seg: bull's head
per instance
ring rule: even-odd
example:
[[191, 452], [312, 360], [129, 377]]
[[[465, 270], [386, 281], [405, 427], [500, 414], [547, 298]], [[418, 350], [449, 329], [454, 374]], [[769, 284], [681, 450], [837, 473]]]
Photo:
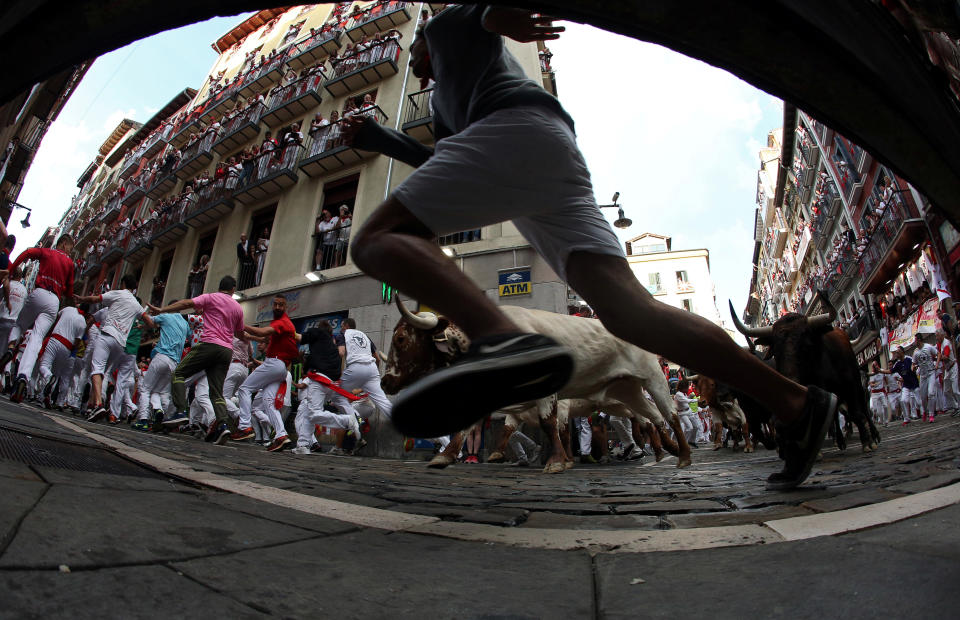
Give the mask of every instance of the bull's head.
[[705, 375], [700, 374], [688, 376], [688, 380], [695, 382], [700, 401], [714, 406], [716, 400], [716, 384], [715, 380]]
[[394, 330], [389, 353], [385, 358], [386, 367], [381, 379], [381, 385], [386, 393], [393, 394], [422, 377], [440, 368], [448, 366], [465, 352], [469, 346], [469, 340], [463, 332], [444, 317], [428, 312], [413, 313], [405, 307], [400, 298], [396, 295], [396, 303], [402, 315]]

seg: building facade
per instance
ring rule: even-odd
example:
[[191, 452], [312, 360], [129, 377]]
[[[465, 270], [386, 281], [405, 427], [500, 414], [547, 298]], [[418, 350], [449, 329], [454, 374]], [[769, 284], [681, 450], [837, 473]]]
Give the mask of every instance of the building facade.
[[933, 331], [940, 321], [929, 320], [941, 311], [953, 312], [952, 302], [954, 264], [960, 259], [960, 238], [916, 189], [852, 141], [789, 104], [785, 106], [784, 128], [769, 133], [767, 147], [760, 151], [753, 267], [750, 298], [743, 319], [754, 324], [769, 324], [788, 312], [810, 314], [824, 309], [815, 292], [822, 291], [838, 311], [838, 323], [848, 331], [861, 364], [889, 362], [890, 346], [912, 342], [914, 333]]
[[626, 242], [627, 260], [636, 277], [658, 301], [702, 316], [717, 325], [726, 328], [717, 310], [714, 284], [711, 276], [708, 249], [673, 250], [671, 237], [652, 233], [644, 233]]
[[[217, 56], [207, 80], [196, 91], [184, 90], [144, 125], [121, 125], [104, 145], [60, 229], [75, 233], [83, 260], [80, 287], [89, 291], [115, 286], [124, 272], [139, 275], [141, 298], [161, 303], [214, 290], [222, 275], [235, 275], [248, 324], [269, 320], [271, 296], [281, 292], [288, 297], [288, 311], [300, 329], [323, 317], [337, 321], [350, 314], [377, 345], [386, 348], [399, 314], [392, 303], [394, 292], [359, 272], [350, 259], [351, 234], [413, 169], [386, 157], [352, 148], [340, 140], [340, 117], [362, 113], [427, 143], [434, 141], [429, 94], [409, 72], [407, 49], [419, 24], [444, 5], [384, 0], [261, 10], [212, 44]], [[566, 312], [566, 287], [526, 243], [512, 224], [504, 223], [449, 235], [439, 240], [447, 253], [487, 294], [506, 303]], [[554, 74], [541, 45], [506, 42], [529, 76], [555, 90]], [[516, 272], [529, 286], [503, 288], [500, 281]]]

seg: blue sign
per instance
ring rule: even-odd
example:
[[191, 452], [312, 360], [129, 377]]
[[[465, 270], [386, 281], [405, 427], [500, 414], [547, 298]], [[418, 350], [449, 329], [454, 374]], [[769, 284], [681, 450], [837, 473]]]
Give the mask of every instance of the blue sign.
[[512, 269], [500, 270], [498, 280], [500, 297], [528, 294], [532, 294], [531, 271], [530, 267], [521, 267]]

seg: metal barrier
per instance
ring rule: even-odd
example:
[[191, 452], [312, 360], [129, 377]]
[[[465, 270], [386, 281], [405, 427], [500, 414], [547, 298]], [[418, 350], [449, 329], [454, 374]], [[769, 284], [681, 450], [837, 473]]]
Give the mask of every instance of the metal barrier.
[[[305, 159], [314, 157], [323, 153], [344, 145], [342, 137], [341, 125], [345, 119], [340, 119], [330, 124], [312, 131], [308, 134], [311, 140], [310, 144], [306, 152]], [[381, 124], [387, 120], [386, 116], [378, 106], [373, 106], [358, 112], [354, 115], [362, 115], [371, 117], [377, 122]]]
[[434, 88], [429, 88], [408, 95], [409, 103], [407, 107], [403, 123], [406, 124], [415, 122], [432, 117], [432, 110], [430, 106], [430, 102]]
[[333, 67], [332, 81], [352, 72], [385, 59], [390, 59], [395, 62], [399, 59], [400, 46], [397, 40], [389, 39], [375, 44], [369, 49], [355, 52], [337, 59], [330, 60]]
[[322, 87], [322, 82], [327, 79], [322, 70], [317, 69], [316, 73], [300, 78], [293, 82], [287, 85], [282, 87], [271, 96], [269, 106], [268, 112], [271, 112], [281, 107], [290, 101], [302, 95], [310, 90], [318, 90]]
[[347, 28], [349, 30], [373, 21], [386, 14], [394, 11], [404, 9], [409, 3], [397, 0], [388, 0], [378, 2], [365, 8], [359, 14], [355, 14]]

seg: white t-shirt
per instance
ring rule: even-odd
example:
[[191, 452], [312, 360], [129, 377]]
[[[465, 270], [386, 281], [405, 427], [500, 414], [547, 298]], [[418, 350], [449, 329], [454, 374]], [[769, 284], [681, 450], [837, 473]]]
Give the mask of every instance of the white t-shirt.
[[8, 296], [10, 304], [10, 310], [0, 299], [0, 319], [6, 319], [15, 320], [18, 316], [24, 304], [27, 293], [25, 285], [21, 282], [12, 280], [8, 284]]
[[67, 306], [61, 310], [55, 327], [53, 333], [61, 336], [72, 343], [77, 340], [82, 338], [86, 328], [86, 321], [84, 317], [75, 307]]
[[883, 391], [885, 382], [883, 374], [879, 373], [871, 374], [868, 381], [868, 388], [872, 393], [879, 392]]
[[333, 231], [339, 221], [338, 217], [332, 217], [330, 220], [326, 221], [321, 220], [318, 224], [318, 231], [322, 236], [322, 244], [329, 245], [335, 244], [337, 239], [337, 234]]
[[345, 359], [346, 365], [353, 363], [366, 363], [375, 362], [372, 351], [372, 346], [368, 337], [361, 331], [353, 329], [346, 329], [343, 334], [345, 349]]
[[902, 377], [897, 373], [893, 373], [885, 375], [885, 384], [887, 392], [890, 393], [899, 391], [901, 388]]
[[101, 331], [115, 339], [122, 346], [124, 347], [136, 317], [148, 310], [139, 302], [131, 291], [124, 289], [105, 292], [101, 297], [102, 303], [108, 307], [108, 312], [106, 318], [101, 325]]
[[676, 405], [678, 415], [693, 415], [689, 405], [690, 399], [682, 392], [679, 391], [674, 394], [674, 398]]

